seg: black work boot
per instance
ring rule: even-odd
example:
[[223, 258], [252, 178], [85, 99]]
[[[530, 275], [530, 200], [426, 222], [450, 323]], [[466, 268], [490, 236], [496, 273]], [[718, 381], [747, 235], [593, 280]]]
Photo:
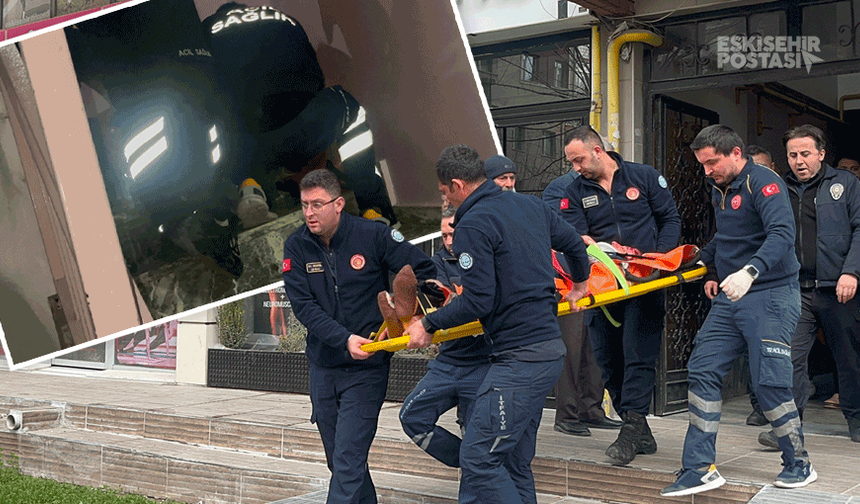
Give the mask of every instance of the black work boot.
[[753, 410], [747, 418], [745, 424], [755, 426], [764, 426], [769, 424], [769, 422], [765, 416], [760, 406], [759, 405], [755, 405]]
[[607, 448], [605, 454], [614, 460], [614, 465], [625, 465], [632, 461], [637, 454], [654, 454], [658, 447], [644, 416], [638, 413], [630, 411], [622, 413], [623, 424], [618, 437], [614, 443]]

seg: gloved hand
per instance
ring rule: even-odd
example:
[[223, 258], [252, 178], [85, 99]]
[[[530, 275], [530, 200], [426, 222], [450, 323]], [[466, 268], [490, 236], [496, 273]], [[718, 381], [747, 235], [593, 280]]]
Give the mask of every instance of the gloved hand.
[[720, 285], [720, 287], [730, 301], [735, 302], [741, 299], [748, 291], [754, 279], [746, 270], [741, 269], [725, 278]]

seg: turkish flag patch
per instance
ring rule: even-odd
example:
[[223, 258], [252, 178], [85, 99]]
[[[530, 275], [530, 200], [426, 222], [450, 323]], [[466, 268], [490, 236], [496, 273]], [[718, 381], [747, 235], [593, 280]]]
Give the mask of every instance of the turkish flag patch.
[[564, 198], [560, 200], [560, 208], [561, 210], [565, 210], [569, 208], [569, 200], [568, 198]]
[[287, 272], [291, 270], [291, 259], [287, 258], [283, 259], [282, 273]]
[[772, 183], [762, 188], [762, 192], [765, 197], [767, 197], [780, 193], [780, 191], [779, 187], [776, 183]]

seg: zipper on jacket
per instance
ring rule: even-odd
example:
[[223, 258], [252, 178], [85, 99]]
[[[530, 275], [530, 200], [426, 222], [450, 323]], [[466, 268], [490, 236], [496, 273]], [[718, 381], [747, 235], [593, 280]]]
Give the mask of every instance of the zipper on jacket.
[[[803, 220], [802, 211], [802, 193], [798, 193], [797, 225], [797, 230], [800, 247], [799, 253], [800, 257], [800, 264], [803, 265], [804, 263], [804, 248], [803, 231], [802, 218]], [[817, 208], [816, 210], [816, 219], [817, 217]]]
[[611, 205], [613, 212], [613, 216], [616, 223], [616, 226], [620, 242], [625, 244], [624, 238], [621, 232], [619, 221], [614, 203], [614, 197], [611, 193], [609, 196]]
[[728, 191], [724, 192], [717, 185], [713, 185], [713, 187], [717, 189], [720, 193], [722, 195], [721, 210], [725, 210], [725, 200], [727, 196], [727, 192]]

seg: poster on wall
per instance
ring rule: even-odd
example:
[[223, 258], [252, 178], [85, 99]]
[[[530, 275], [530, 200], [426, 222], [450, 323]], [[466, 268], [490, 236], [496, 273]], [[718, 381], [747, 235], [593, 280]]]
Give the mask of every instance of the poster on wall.
[[176, 344], [178, 322], [174, 320], [121, 337], [114, 340], [117, 364], [169, 369], [176, 369]]

